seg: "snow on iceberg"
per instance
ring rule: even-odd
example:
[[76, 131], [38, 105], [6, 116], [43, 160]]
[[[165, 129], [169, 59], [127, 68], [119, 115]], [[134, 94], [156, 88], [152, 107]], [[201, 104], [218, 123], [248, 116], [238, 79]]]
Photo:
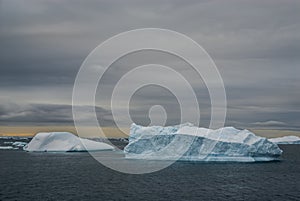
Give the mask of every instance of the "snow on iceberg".
[[47, 151], [48, 152], [66, 152], [87, 151], [111, 150], [115, 149], [114, 148], [114, 147], [105, 143], [101, 142], [97, 142], [92, 140], [80, 138], [68, 132], [52, 132], [48, 133], [44, 132], [45, 133], [40, 133], [36, 134], [32, 140], [26, 145], [22, 148], [26, 151], [41, 152]]
[[232, 127], [221, 128], [216, 130], [195, 127], [190, 124], [186, 124], [166, 127], [155, 126], [149, 127], [145, 127], [134, 124], [132, 124], [130, 131], [129, 143], [124, 149], [124, 151], [126, 158], [139, 159], [162, 160], [176, 160], [199, 161], [238, 161], [243, 162], [266, 161], [276, 160], [282, 154], [282, 150], [274, 143], [262, 137], [257, 136], [248, 130], [239, 130]]
[[277, 144], [300, 144], [300, 137], [294, 136], [283, 136], [285, 137], [272, 138], [268, 140], [270, 141]]

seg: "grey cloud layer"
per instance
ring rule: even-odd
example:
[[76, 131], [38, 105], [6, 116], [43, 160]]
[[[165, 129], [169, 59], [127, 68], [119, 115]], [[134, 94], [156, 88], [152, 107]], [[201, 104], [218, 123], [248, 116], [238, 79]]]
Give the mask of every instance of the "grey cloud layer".
[[[46, 104], [24, 104], [20, 105], [15, 103], [6, 103], [0, 105], [0, 125], [4, 126], [25, 125], [31, 125], [35, 126], [42, 125], [67, 125], [69, 126], [74, 125], [72, 113], [72, 105]], [[100, 107], [95, 107], [95, 110], [101, 124], [105, 126], [112, 126], [113, 124], [111, 112], [107, 111], [107, 110]], [[91, 118], [91, 113], [93, 112], [93, 108], [89, 106], [76, 106], [77, 110], [81, 112], [80, 120], [86, 125], [88, 125]]]
[[[55, 123], [72, 124], [72, 117], [70, 109], [72, 89], [76, 74], [81, 64], [90, 51], [106, 39], [121, 32], [137, 28], [150, 27], [166, 28], [181, 32], [193, 38], [207, 50], [215, 61], [224, 80], [228, 101], [228, 124], [243, 127], [286, 128], [299, 129], [300, 109], [299, 75], [300, 53], [300, 2], [296, 0], [279, 1], [240, 1], [236, 0], [222, 1], [113, 1], [41, 1], [33, 0], [27, 1], [1, 0], [0, 5], [0, 93], [1, 113], [0, 124], [16, 124], [40, 122], [47, 124]], [[105, 95], [99, 98], [99, 107], [109, 111], [107, 107], [110, 92], [114, 84], [124, 72], [138, 64], [146, 63], [152, 60], [172, 66], [178, 71], [185, 74], [192, 84], [200, 101], [205, 125], [210, 117], [208, 94], [203, 82], [198, 80], [186, 65], [172, 57], [165, 57], [152, 54], [136, 54], [115, 64], [100, 83], [104, 88]], [[149, 120], [145, 112], [146, 108], [156, 99], [160, 100], [165, 104], [169, 103], [173, 107], [177, 106], [171, 96], [148, 90], [143, 94], [139, 94], [134, 102], [133, 118], [145, 123]], [[7, 102], [14, 102], [16, 106], [8, 106]], [[176, 118], [171, 118], [170, 122], [177, 122]], [[106, 125], [111, 125], [109, 117]], [[177, 112], [169, 114], [176, 117]]]

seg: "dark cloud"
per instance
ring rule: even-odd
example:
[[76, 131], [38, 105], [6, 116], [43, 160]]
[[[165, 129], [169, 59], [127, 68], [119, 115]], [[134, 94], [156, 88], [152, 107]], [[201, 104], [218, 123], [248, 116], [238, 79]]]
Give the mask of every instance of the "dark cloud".
[[[21, 105], [14, 103], [6, 103], [0, 105], [0, 125], [4, 126], [25, 125], [39, 126], [40, 125], [66, 125], [70, 126], [74, 124], [72, 113], [72, 105], [46, 104], [25, 104]], [[95, 107], [96, 114], [99, 118], [99, 122], [104, 126], [112, 126], [113, 124], [111, 112], [110, 112], [103, 108], [99, 107]], [[77, 110], [81, 112], [80, 120], [87, 125], [92, 117], [90, 115], [93, 110], [93, 108], [89, 106], [76, 106]]]
[[264, 122], [257, 122], [253, 123], [253, 125], [258, 126], [282, 126], [286, 125], [286, 123], [278, 121], [266, 121]]
[[[121, 32], [144, 27], [154, 27], [171, 29], [188, 35], [204, 47], [216, 62], [225, 84], [228, 101], [228, 113], [227, 124], [242, 127], [282, 128], [300, 129], [297, 121], [300, 117], [299, 91], [300, 81], [299, 77], [300, 71], [300, 21], [300, 2], [295, 0], [279, 1], [240, 1], [236, 0], [222, 1], [153, 1], [82, 1], [78, 0], [62, 1], [23, 1], [1, 0], [0, 7], [0, 123], [13, 125], [22, 124], [73, 124], [71, 106], [73, 85], [78, 69], [88, 53], [100, 43], [112, 36]], [[190, 70], [189, 66], [175, 57], [153, 53], [137, 53], [120, 60], [113, 65], [100, 83], [103, 88], [96, 97], [98, 118], [106, 125], [113, 125], [109, 108], [111, 92], [115, 84], [124, 73], [138, 65], [154, 62], [171, 66], [189, 80], [199, 99], [203, 122], [206, 126], [210, 118], [210, 104], [209, 95], [203, 81]], [[151, 105], [158, 102], [167, 107], [169, 124], [176, 123], [178, 119], [177, 103], [172, 95], [158, 90], [152, 90], [148, 88], [134, 96], [131, 107], [133, 119], [146, 125], [149, 120], [147, 112]], [[173, 79], [165, 75], [166, 79], [171, 81]], [[153, 72], [150, 76], [157, 76]], [[89, 111], [86, 107], [82, 111]]]
[[17, 124], [35, 124], [49, 124], [53, 123], [64, 124], [71, 124], [73, 120], [70, 112], [71, 107], [66, 105], [51, 105], [37, 104], [23, 105], [19, 105], [10, 103], [8, 104], [4, 104], [0, 105], [0, 120], [1, 124], [8, 124], [12, 125]]

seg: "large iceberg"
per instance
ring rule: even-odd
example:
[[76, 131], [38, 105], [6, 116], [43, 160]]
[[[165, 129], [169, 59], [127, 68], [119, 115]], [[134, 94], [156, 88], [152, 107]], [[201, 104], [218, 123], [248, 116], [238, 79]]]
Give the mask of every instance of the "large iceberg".
[[195, 127], [190, 124], [186, 124], [166, 127], [155, 126], [149, 127], [145, 127], [134, 124], [132, 124], [130, 131], [129, 143], [124, 149], [124, 151], [126, 158], [139, 159], [162, 160], [176, 160], [199, 161], [238, 161], [243, 162], [266, 161], [276, 160], [282, 154], [282, 150], [274, 143], [265, 138], [257, 136], [248, 130], [241, 130], [231, 127], [222, 128], [215, 130]]
[[277, 144], [300, 144], [300, 137], [296, 136], [283, 136], [285, 137], [272, 138], [268, 140], [272, 142], [273, 142]]
[[35, 135], [33, 139], [26, 145], [22, 148], [26, 151], [39, 152], [65, 152], [88, 151], [111, 150], [115, 149], [114, 148], [114, 147], [105, 143], [101, 142], [97, 142], [92, 140], [81, 138], [78, 137], [68, 132], [48, 132], [50, 133], [42, 132], [44, 133], [39, 133]]

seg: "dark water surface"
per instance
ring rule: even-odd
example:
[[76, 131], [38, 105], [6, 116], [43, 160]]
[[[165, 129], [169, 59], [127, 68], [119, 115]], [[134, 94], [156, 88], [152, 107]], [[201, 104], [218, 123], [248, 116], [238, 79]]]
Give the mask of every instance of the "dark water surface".
[[0, 200], [105, 200], [200, 200], [300, 200], [300, 145], [282, 145], [284, 153], [281, 162], [257, 163], [196, 163], [178, 162], [167, 168], [155, 173], [140, 175], [131, 175], [119, 173], [102, 166], [87, 153], [29, 153], [18, 150], [0, 150]]

